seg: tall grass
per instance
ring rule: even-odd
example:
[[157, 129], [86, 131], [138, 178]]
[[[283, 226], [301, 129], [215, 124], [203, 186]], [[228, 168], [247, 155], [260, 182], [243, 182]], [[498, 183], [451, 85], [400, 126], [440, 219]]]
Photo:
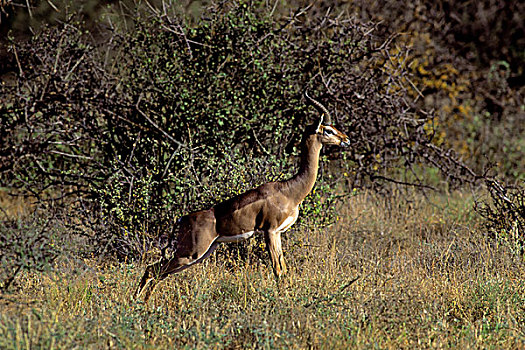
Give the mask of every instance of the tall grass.
[[59, 262], [54, 273], [24, 274], [18, 279], [19, 291], [0, 298], [0, 349], [29, 348], [135, 348], [139, 349], [174, 348], [202, 349], [341, 348], [524, 348], [525, 341], [525, 261], [487, 238], [471, 212], [472, 197], [463, 193], [435, 194], [426, 200], [422, 195], [398, 193], [388, 200], [368, 193], [361, 193], [347, 200], [339, 209], [339, 218], [333, 226], [323, 230], [304, 231], [300, 226], [288, 233], [285, 255], [291, 272], [277, 282], [265, 262], [224, 261], [220, 255], [214, 255], [204, 263], [168, 278], [159, 285], [148, 304], [131, 300], [131, 295], [142, 272], [142, 267], [124, 263], [98, 266], [95, 260]]

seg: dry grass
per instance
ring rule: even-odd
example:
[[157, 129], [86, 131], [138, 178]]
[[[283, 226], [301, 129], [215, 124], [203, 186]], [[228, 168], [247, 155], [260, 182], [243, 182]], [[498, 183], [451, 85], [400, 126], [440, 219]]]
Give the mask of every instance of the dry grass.
[[16, 217], [24, 215], [28, 213], [34, 205], [31, 198], [24, 198], [21, 196], [16, 196], [10, 195], [7, 189], [0, 187], [0, 218], [5, 217]]
[[215, 255], [205, 263], [169, 278], [159, 286], [148, 305], [129, 300], [143, 269], [127, 263], [96, 267], [93, 261], [80, 262], [62, 261], [55, 274], [21, 276], [19, 283], [22, 289], [0, 300], [0, 348], [151, 348], [226, 348], [230, 349], [259, 348], [392, 348], [525, 348], [525, 261], [483, 236], [472, 213], [472, 197], [456, 192], [449, 195], [435, 195], [428, 201], [415, 194], [407, 202], [400, 199], [406, 195], [397, 194], [387, 202], [366, 193], [352, 197], [340, 209], [341, 217], [335, 225], [327, 229], [308, 232], [290, 231], [285, 254], [291, 271], [278, 283], [265, 263], [223, 262]]

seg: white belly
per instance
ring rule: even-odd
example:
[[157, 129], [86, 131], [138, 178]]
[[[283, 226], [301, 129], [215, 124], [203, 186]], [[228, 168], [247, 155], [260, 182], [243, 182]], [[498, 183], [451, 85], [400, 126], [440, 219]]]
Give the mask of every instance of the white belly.
[[[226, 243], [230, 243], [243, 241], [251, 237], [256, 231], [250, 231], [244, 233], [232, 236], [219, 236], [216, 241]], [[286, 218], [281, 224], [274, 232], [282, 233], [289, 229], [296, 221], [298, 217], [299, 211], [298, 207], [292, 214], [292, 215]]]
[[250, 231], [238, 235], [232, 236], [219, 236], [217, 239], [218, 242], [224, 242], [228, 243], [237, 242], [243, 241], [251, 237], [254, 233], [254, 231]]

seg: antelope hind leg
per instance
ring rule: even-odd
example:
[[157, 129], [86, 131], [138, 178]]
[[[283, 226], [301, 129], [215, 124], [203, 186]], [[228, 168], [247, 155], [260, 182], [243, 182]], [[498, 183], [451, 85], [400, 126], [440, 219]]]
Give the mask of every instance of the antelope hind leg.
[[157, 284], [162, 280], [166, 278], [169, 274], [179, 272], [188, 267], [187, 259], [175, 257], [169, 260], [164, 259], [147, 267], [135, 293], [135, 299], [138, 299], [142, 295], [144, 295], [144, 302], [147, 302]]
[[146, 291], [145, 298], [146, 302], [157, 283], [161, 280], [161, 271], [166, 263], [167, 261], [163, 260], [158, 262], [147, 267], [134, 295], [134, 298], [137, 299]]
[[153, 289], [158, 282], [171, 274], [179, 272], [207, 258], [218, 245], [217, 239], [218, 235], [215, 230], [215, 219], [213, 210], [206, 210], [191, 214], [180, 219], [178, 223], [177, 234], [177, 244], [175, 250], [174, 257], [170, 259], [164, 259], [147, 267], [135, 294], [138, 297], [145, 293], [145, 302], [149, 297]]
[[166, 278], [168, 275], [180, 272], [192, 266], [197, 263], [199, 263], [211, 255], [211, 253], [215, 250], [219, 243], [214, 241], [212, 241], [208, 249], [196, 258], [192, 256], [180, 257], [176, 256], [170, 260], [164, 260], [148, 266], [140, 282], [135, 295], [135, 299], [139, 298], [144, 293], [144, 301], [147, 302], [156, 285], [162, 280]]

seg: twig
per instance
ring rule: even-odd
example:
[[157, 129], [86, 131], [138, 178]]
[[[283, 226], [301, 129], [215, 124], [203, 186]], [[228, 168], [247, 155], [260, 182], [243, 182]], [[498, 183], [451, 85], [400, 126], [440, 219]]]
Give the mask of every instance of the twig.
[[254, 129], [252, 129], [252, 133], [256, 142], [258, 145], [263, 151], [266, 155], [271, 155], [271, 153], [267, 150], [265, 148], [262, 144], [257, 137]]
[[370, 175], [371, 180], [375, 179], [379, 179], [383, 180], [397, 184], [407, 186], [411, 186], [416, 187], [429, 189], [434, 191], [438, 191], [437, 190], [436, 188], [432, 186], [419, 183], [414, 183], [402, 181], [390, 178], [380, 175]]
[[21, 64], [17, 53], [16, 46], [14, 45], [12, 46], [15, 57], [15, 59], [17, 63], [18, 69], [19, 67], [20, 76], [24, 76], [24, 72], [23, 72]]
[[72, 158], [77, 158], [91, 160], [94, 158], [88, 156], [78, 155], [62, 152], [60, 151], [52, 150], [48, 152]]
[[29, 5], [29, 0], [26, 0], [26, 7], [27, 7], [30, 18], [33, 18], [33, 16], [30, 4]]
[[315, 300], [311, 302], [304, 305], [305, 308], [308, 308], [317, 303], [325, 302], [323, 303], [329, 302], [333, 300], [337, 297], [341, 295], [342, 292], [357, 281], [360, 277], [359, 275], [341, 287], [339, 288], [338, 292], [332, 294], [326, 297], [319, 299], [315, 297], [313, 298], [317, 300]]
[[140, 109], [139, 105], [141, 101], [142, 97], [142, 94], [141, 94], [135, 106], [136, 110], [155, 128], [165, 136], [171, 141], [176, 144], [180, 147], [187, 148], [187, 146], [174, 138], [161, 128]]
[[57, 12], [61, 12], [60, 11], [50, 0], [46, 0], [49, 5]]

